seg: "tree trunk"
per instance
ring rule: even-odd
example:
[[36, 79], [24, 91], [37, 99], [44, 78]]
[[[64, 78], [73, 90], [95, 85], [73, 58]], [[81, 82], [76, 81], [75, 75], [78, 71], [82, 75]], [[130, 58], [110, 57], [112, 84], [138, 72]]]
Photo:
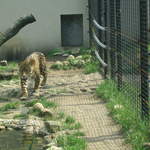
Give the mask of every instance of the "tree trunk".
[[0, 46], [2, 45], [7, 41], [17, 34], [21, 29], [27, 25], [32, 23], [36, 21], [35, 17], [31, 14], [32, 15], [28, 15], [24, 17], [20, 17], [14, 24], [13, 26], [9, 28], [4, 32], [2, 34], [0, 31]]

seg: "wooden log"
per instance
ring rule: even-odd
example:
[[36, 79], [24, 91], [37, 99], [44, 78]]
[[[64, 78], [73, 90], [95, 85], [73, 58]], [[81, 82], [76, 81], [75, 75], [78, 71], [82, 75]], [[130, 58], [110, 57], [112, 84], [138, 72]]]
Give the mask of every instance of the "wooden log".
[[0, 46], [2, 45], [7, 41], [17, 34], [21, 29], [27, 25], [32, 23], [36, 21], [35, 17], [31, 14], [23, 17], [21, 17], [16, 21], [12, 27], [8, 28], [5, 32], [1, 33], [0, 34]]

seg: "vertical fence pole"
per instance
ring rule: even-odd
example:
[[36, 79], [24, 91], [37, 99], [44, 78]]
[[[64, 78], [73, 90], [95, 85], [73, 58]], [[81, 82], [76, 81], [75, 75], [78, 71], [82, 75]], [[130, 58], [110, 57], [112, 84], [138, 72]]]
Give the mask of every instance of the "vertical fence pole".
[[118, 89], [120, 90], [122, 86], [122, 56], [121, 51], [122, 53], [121, 48], [121, 5], [120, 1], [122, 0], [116, 0], [116, 28], [117, 32], [116, 30], [117, 34], [117, 75], [118, 85]]
[[110, 8], [110, 18], [109, 16], [110, 20], [110, 49], [111, 47], [110, 52], [110, 67], [111, 79], [115, 80], [116, 65], [115, 61], [116, 63], [115, 51], [116, 53], [116, 35], [115, 31], [116, 33], [115, 28], [115, 0], [110, 0], [109, 4]]
[[[104, 25], [106, 28], [108, 24], [107, 20], [108, 22], [107, 17], [107, 6], [108, 8], [107, 4], [107, 0], [104, 0]], [[108, 63], [108, 49], [105, 49], [104, 52], [104, 61], [107, 65]], [[105, 41], [104, 43], [107, 47], [108, 45], [108, 41], [107, 37], [108, 39], [107, 33], [107, 29], [105, 32]], [[104, 69], [104, 77], [106, 80], [107, 76], [108, 69], [106, 66]]]
[[[100, 25], [102, 25], [102, 0], [97, 0], [98, 6], [97, 4], [98, 9], [97, 7], [98, 14], [98, 16], [97, 20]], [[98, 37], [101, 41], [102, 37], [102, 31], [100, 30], [98, 30]], [[101, 47], [98, 48], [100, 56], [102, 57], [103, 56], [102, 49]]]
[[148, 77], [148, 11], [147, 7], [148, 3], [147, 0], [140, 0], [140, 38], [141, 54], [141, 101], [142, 117], [143, 119], [147, 119], [149, 116], [149, 94]]
[[88, 0], [88, 5], [89, 11], [88, 9], [89, 15], [89, 34], [90, 40], [89, 38], [90, 48], [92, 45], [92, 38], [91, 40], [92, 36], [91, 26], [92, 28], [91, 21], [92, 23], [91, 18], [91, 14], [90, 16], [91, 10], [91, 0]]

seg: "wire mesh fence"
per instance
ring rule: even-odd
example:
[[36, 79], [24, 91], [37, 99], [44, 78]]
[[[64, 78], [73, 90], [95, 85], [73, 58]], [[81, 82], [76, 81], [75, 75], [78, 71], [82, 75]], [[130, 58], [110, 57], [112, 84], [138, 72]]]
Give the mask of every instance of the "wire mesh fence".
[[94, 47], [96, 56], [102, 65], [103, 69], [103, 74], [105, 78], [110, 78], [116, 82], [120, 91], [121, 91], [129, 97], [133, 107], [137, 114], [143, 118], [148, 119], [149, 117], [149, 85], [148, 80], [149, 76], [148, 53], [148, 13], [149, 15], [148, 6], [148, 0], [89, 0], [90, 27], [91, 46]]

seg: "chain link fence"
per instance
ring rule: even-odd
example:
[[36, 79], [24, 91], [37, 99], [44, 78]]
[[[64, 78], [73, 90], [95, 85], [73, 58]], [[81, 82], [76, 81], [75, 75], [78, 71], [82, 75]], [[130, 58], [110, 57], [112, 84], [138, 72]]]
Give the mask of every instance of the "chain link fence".
[[89, 0], [90, 29], [90, 40], [91, 45], [95, 50], [95, 55], [100, 62], [103, 69], [102, 73], [105, 78], [109, 78], [115, 81], [118, 85], [118, 89], [128, 96], [131, 100], [131, 104], [138, 115], [145, 119], [149, 119], [149, 66], [148, 62], [149, 58], [148, 45], [148, 22], [149, 6], [147, 0]]

